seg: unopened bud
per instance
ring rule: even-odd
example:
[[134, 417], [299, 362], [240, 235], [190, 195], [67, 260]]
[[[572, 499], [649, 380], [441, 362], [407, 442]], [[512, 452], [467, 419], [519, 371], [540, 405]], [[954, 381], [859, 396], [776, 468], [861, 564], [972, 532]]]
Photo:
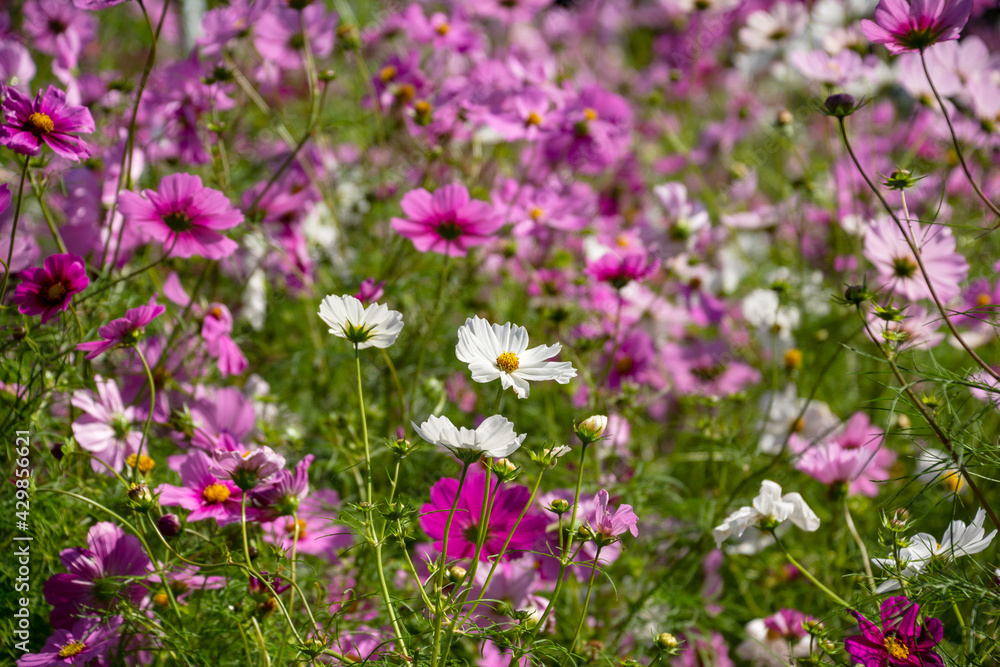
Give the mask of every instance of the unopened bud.
[[548, 509], [553, 512], [560, 515], [568, 511], [570, 507], [570, 503], [564, 499], [555, 499], [549, 505]]
[[181, 523], [179, 518], [176, 514], [168, 513], [160, 517], [157, 522], [157, 527], [160, 533], [165, 537], [173, 537], [181, 532]]
[[676, 637], [670, 633], [664, 632], [657, 637], [655, 641], [657, 648], [664, 650], [674, 650], [679, 644], [679, 643]]
[[856, 100], [852, 95], [844, 93], [839, 93], [828, 96], [823, 104], [827, 113], [832, 116], [840, 118], [846, 117], [854, 112], [857, 104]]
[[604, 415], [593, 415], [580, 423], [576, 428], [576, 434], [585, 444], [589, 444], [597, 440], [603, 435], [608, 423], [608, 418]]
[[458, 565], [453, 565], [447, 568], [446, 573], [449, 580], [454, 583], [459, 583], [466, 577], [467, 571], [465, 568]]

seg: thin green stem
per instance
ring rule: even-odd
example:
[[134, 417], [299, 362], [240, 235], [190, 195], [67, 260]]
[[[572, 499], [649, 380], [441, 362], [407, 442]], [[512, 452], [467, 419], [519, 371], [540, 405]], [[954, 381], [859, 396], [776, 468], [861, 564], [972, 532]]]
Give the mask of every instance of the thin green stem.
[[25, 156], [24, 164], [21, 172], [15, 207], [14, 209], [12, 226], [5, 269], [2, 284], [0, 284], [0, 304], [4, 303], [9, 276], [11, 272], [9, 268], [12, 261], [13, 252], [20, 215], [22, 202], [24, 185], [27, 175], [30, 158]]
[[838, 604], [846, 609], [852, 607], [849, 603], [832, 591], [823, 584], [808, 570], [797, 561], [791, 554], [775, 533], [772, 530], [771, 533], [779, 547], [782, 550], [789, 562], [818, 588]]
[[846, 525], [860, 551], [862, 557], [867, 580], [870, 590], [874, 591], [876, 588], [868, 554], [864, 543], [855, 526], [849, 507], [847, 495], [845, 495], [843, 502], [844, 516]]
[[443, 592], [450, 531], [463, 486], [465, 482], [469, 467], [469, 463], [464, 463], [455, 496], [447, 518], [442, 539], [442, 545], [440, 561], [438, 565], [436, 593], [437, 603], [433, 611], [435, 615], [431, 667], [437, 667], [441, 649], [441, 635], [444, 612], [444, 601], [446, 597]]
[[570, 649], [571, 653], [575, 649], [580, 637], [585, 621], [591, 597], [602, 546], [598, 544], [597, 552], [595, 556], [588, 583], [583, 609], [572, 640], [570, 644]]
[[147, 443], [150, 428], [155, 410], [155, 403], [156, 393], [153, 375], [141, 347], [135, 345], [135, 349], [145, 371], [150, 390], [149, 408], [139, 445], [137, 449], [135, 465], [133, 469], [132, 478], [132, 483], [137, 483], [139, 474], [140, 460], [142, 453], [143, 444]]

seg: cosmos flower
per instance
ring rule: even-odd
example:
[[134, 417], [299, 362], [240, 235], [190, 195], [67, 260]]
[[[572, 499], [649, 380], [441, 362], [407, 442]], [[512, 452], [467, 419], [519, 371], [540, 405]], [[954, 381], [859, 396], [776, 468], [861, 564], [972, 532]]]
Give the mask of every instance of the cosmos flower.
[[920, 533], [910, 538], [909, 545], [900, 549], [899, 558], [902, 569], [898, 568], [894, 558], [871, 559], [876, 565], [894, 574], [876, 589], [876, 595], [900, 588], [900, 579], [909, 579], [915, 577], [933, 561], [949, 562], [960, 556], [977, 554], [987, 549], [997, 534], [996, 529], [987, 535], [984, 528], [986, 516], [985, 510], [979, 509], [972, 523], [968, 524], [960, 520], [952, 521], [939, 541], [928, 533]]
[[[535, 541], [544, 534], [547, 521], [544, 517], [529, 511], [514, 531], [514, 525], [531, 496], [529, 489], [523, 485], [509, 484], [497, 489], [497, 481], [495, 477], [491, 481], [491, 494], [495, 496], [491, 512], [487, 517], [486, 538], [479, 559], [484, 562], [499, 554], [509, 534], [512, 538], [503, 558], [508, 560], [531, 548]], [[446, 559], [470, 558], [474, 555], [487, 476], [483, 473], [470, 473], [462, 487], [450, 531]], [[422, 506], [420, 512], [420, 526], [434, 541], [434, 547], [439, 553], [442, 549], [446, 522], [458, 490], [459, 480], [451, 478], [443, 478], [433, 485], [430, 491], [430, 502]]]
[[561, 344], [541, 345], [528, 350], [528, 335], [526, 329], [509, 323], [503, 325], [491, 324], [486, 320], [478, 317], [471, 317], [458, 331], [458, 342], [456, 352], [458, 359], [469, 364], [474, 382], [486, 383], [500, 378], [503, 389], [513, 388], [518, 398], [526, 398], [531, 390], [528, 381], [556, 380], [559, 384], [566, 384], [578, 373], [570, 362], [558, 362], [546, 361], [561, 351]]
[[798, 493], [781, 494], [781, 487], [773, 481], [765, 480], [758, 495], [753, 501], [751, 506], [743, 507], [728, 516], [720, 525], [713, 529], [713, 535], [718, 549], [729, 536], [741, 537], [748, 527], [756, 526], [771, 529], [788, 520], [801, 529], [811, 533], [819, 529], [820, 523], [819, 519]]
[[56, 629], [37, 653], [27, 653], [18, 658], [17, 667], [59, 667], [71, 665], [106, 664], [105, 659], [109, 651], [117, 646], [120, 639], [119, 629], [123, 620], [121, 616], [114, 616], [105, 621], [91, 617], [84, 618], [77, 621], [68, 629], [64, 628]]
[[87, 537], [88, 548], [72, 547], [61, 552], [60, 561], [70, 572], [54, 575], [45, 582], [43, 589], [46, 602], [54, 606], [49, 620], [54, 628], [67, 629], [74, 627], [75, 617], [89, 610], [106, 610], [123, 601], [138, 605], [145, 593], [145, 587], [139, 582], [148, 572], [150, 561], [137, 537], [125, 534], [121, 527], [109, 522], [99, 522], [90, 528]]
[[127, 310], [124, 317], [113, 320], [97, 329], [102, 340], [82, 343], [78, 344], [76, 349], [80, 351], [87, 351], [86, 359], [93, 359], [105, 352], [119, 346], [126, 346], [135, 342], [141, 337], [143, 328], [166, 311], [165, 306], [156, 303], [156, 295], [152, 295], [147, 304]]
[[589, 521], [591, 529], [605, 541], [615, 541], [618, 537], [626, 532], [630, 532], [635, 537], [639, 537], [637, 528], [638, 518], [631, 505], [623, 504], [613, 511], [608, 510], [609, 493], [603, 489], [596, 494], [594, 501], [594, 511]]
[[402, 197], [401, 206], [408, 218], [392, 218], [391, 225], [395, 231], [412, 241], [416, 249], [421, 252], [434, 252], [454, 257], [465, 256], [469, 248], [486, 243], [503, 224], [503, 218], [486, 202], [471, 199], [465, 185], [451, 184], [439, 188], [432, 194], [424, 189], [413, 190]]
[[907, 665], [927, 667], [940, 667], [944, 664], [941, 658], [934, 649], [943, 638], [943, 625], [938, 619], [930, 618], [918, 623], [919, 605], [902, 596], [888, 598], [882, 602], [880, 610], [882, 629], [857, 612], [852, 611], [860, 626], [861, 633], [845, 639], [845, 650], [855, 663], [868, 667], [886, 667], [890, 665]]
[[922, 261], [928, 275], [925, 279], [908, 244], [894, 221], [887, 217], [882, 217], [874, 221], [864, 238], [864, 255], [876, 268], [885, 289], [898, 296], [910, 300], [928, 299], [932, 297], [926, 281], [931, 279], [937, 297], [945, 303], [961, 293], [961, 284], [968, 274], [969, 266], [963, 255], [956, 250], [956, 241], [949, 228], [942, 225], [923, 225], [917, 222], [910, 223], [915, 244], [919, 248]]
[[738, 656], [755, 664], [770, 667], [785, 667], [791, 662], [790, 658], [807, 658], [814, 648], [814, 641], [806, 628], [806, 624], [816, 622], [815, 618], [793, 609], [781, 609], [776, 613], [768, 617], [753, 620], [744, 627], [748, 638], [736, 648]]
[[233, 316], [226, 305], [219, 303], [211, 303], [208, 308], [203, 321], [201, 333], [206, 345], [206, 350], [210, 356], [217, 359], [217, 368], [223, 377], [242, 374], [249, 364], [248, 360], [231, 336], [233, 329]]
[[248, 491], [260, 484], [266, 482], [284, 468], [285, 458], [267, 446], [263, 446], [256, 449], [247, 451], [228, 451], [216, 452], [214, 460], [209, 460], [209, 471], [221, 479], [232, 480], [242, 491]]
[[890, 52], [895, 54], [918, 51], [938, 42], [958, 39], [962, 29], [968, 20], [974, 4], [973, 0], [881, 0], [874, 12], [874, 21], [865, 19], [861, 23], [862, 32], [872, 43], [885, 44]]
[[24, 19], [23, 30], [29, 36], [32, 47], [39, 51], [53, 56], [57, 67], [64, 70], [75, 69], [84, 46], [96, 35], [96, 22], [94, 18], [65, 0], [31, 0], [24, 3], [23, 10]]
[[392, 346], [403, 327], [402, 314], [397, 311], [389, 310], [386, 305], [371, 303], [366, 308], [358, 298], [348, 295], [340, 296], [328, 295], [322, 301], [318, 314], [323, 321], [330, 326], [329, 333], [353, 342], [358, 350], [374, 346], [383, 349]]
[[351, 530], [342, 524], [337, 523], [337, 509], [341, 504], [339, 496], [335, 491], [327, 489], [318, 489], [305, 498], [298, 504], [296, 512], [297, 520], [289, 515], [277, 519], [264, 527], [264, 540], [277, 546], [290, 553], [297, 534], [296, 553], [320, 556], [331, 562], [335, 561], [342, 551], [354, 544]]
[[43, 325], [58, 313], [67, 310], [73, 296], [83, 291], [89, 284], [89, 279], [86, 274], [86, 266], [82, 258], [71, 253], [53, 255], [45, 259], [42, 268], [29, 268], [22, 272], [22, 282], [17, 286], [13, 299], [20, 313], [31, 316], [40, 315]]
[[[181, 486], [166, 484], [160, 485], [157, 490], [160, 504], [164, 506], [179, 506], [190, 511], [186, 521], [191, 522], [213, 518], [221, 525], [241, 521], [241, 491], [237, 485], [231, 481], [218, 478], [210, 472], [210, 460], [202, 451], [192, 451], [184, 459], [180, 466]], [[253, 516], [254, 510], [247, 508], [248, 517]]]
[[256, 416], [253, 404], [244, 394], [234, 387], [225, 387], [218, 390], [211, 396], [203, 396], [190, 405], [190, 412], [196, 428], [189, 444], [209, 452], [220, 450], [227, 451], [246, 451], [247, 437], [252, 433], [255, 426]]
[[485, 419], [475, 430], [454, 426], [448, 418], [431, 415], [421, 426], [411, 423], [417, 434], [427, 442], [453, 450], [464, 450], [486, 455], [495, 458], [506, 458], [520, 447], [527, 434], [516, 435], [513, 423], [498, 414]]
[[137, 453], [142, 439], [142, 433], [132, 428], [137, 417], [135, 408], [124, 406], [118, 387], [114, 379], [105, 380], [98, 374], [95, 378], [97, 397], [89, 390], [80, 390], [74, 393], [71, 401], [72, 405], [84, 413], [72, 425], [73, 435], [80, 447], [93, 454], [94, 458], [105, 463], [107, 467], [96, 461], [90, 462], [95, 471], [108, 475], [121, 471], [128, 457]]
[[584, 273], [597, 280], [607, 282], [619, 290], [632, 281], [642, 281], [654, 274], [659, 267], [659, 260], [648, 258], [644, 253], [638, 252], [617, 253], [612, 251], [604, 254], [598, 259], [594, 261], [589, 261]]
[[0, 144], [17, 153], [32, 156], [39, 154], [43, 145], [48, 146], [54, 153], [69, 160], [78, 161], [89, 156], [91, 148], [77, 135], [94, 133], [96, 125], [87, 107], [68, 105], [65, 92], [50, 85], [45, 92], [38, 91], [33, 100], [14, 87], [3, 86], [0, 91], [3, 96], [2, 110], [5, 118], [0, 126]]
[[183, 258], [197, 256], [209, 259], [221, 259], [230, 255], [238, 248], [237, 243], [218, 232], [234, 227], [243, 221], [244, 215], [233, 206], [223, 193], [203, 186], [200, 177], [188, 174], [178, 173], [166, 176], [160, 181], [157, 191], [146, 189], [141, 195], [127, 191], [121, 192], [119, 208], [127, 222], [136, 224], [146, 236], [161, 243], [172, 256]]

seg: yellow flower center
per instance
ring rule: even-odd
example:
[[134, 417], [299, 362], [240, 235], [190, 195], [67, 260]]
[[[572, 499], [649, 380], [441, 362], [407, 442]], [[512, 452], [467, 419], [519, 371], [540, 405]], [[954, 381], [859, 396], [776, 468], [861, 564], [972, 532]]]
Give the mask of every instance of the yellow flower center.
[[964, 484], [964, 480], [959, 472], [952, 472], [943, 478], [942, 482], [951, 493], [956, 493], [962, 490]]
[[598, 115], [597, 111], [592, 108], [584, 108], [584, 114], [585, 118], [589, 121], [593, 121], [597, 119]]
[[977, 305], [980, 307], [984, 307], [991, 304], [992, 299], [989, 294], [983, 293], [978, 296], [977, 301]]
[[891, 657], [898, 660], [904, 660], [909, 657], [910, 653], [907, 647], [893, 637], [886, 637], [884, 644]]
[[399, 70], [394, 66], [388, 65], [383, 67], [379, 73], [379, 77], [383, 83], [387, 83], [395, 78]]
[[446, 36], [450, 29], [450, 25], [447, 23], [441, 23], [436, 29], [437, 33], [442, 36]]
[[80, 654], [85, 648], [85, 643], [78, 641], [73, 641], [66, 645], [59, 651], [58, 656], [61, 658], [67, 658]]
[[543, 120], [539, 114], [535, 112], [530, 112], [525, 121], [525, 124], [531, 126], [529, 125], [537, 126], [541, 124]]
[[541, 219], [544, 215], [544, 211], [539, 207], [535, 206], [530, 210], [530, 216], [533, 221], [537, 221]]
[[302, 539], [306, 533], [306, 523], [303, 519], [298, 519], [297, 522], [293, 520], [289, 521], [286, 525], [286, 532], [290, 535], [294, 536], [296, 531], [296, 525], [298, 529], [298, 539]]
[[46, 291], [46, 296], [49, 302], [58, 302], [64, 296], [67, 291], [66, 287], [60, 282], [51, 284]]
[[516, 354], [510, 351], [501, 353], [497, 358], [496, 363], [497, 367], [501, 370], [508, 373], [515, 371], [519, 368], [519, 360]]
[[169, 601], [169, 596], [165, 592], [161, 592], [153, 595], [153, 602], [158, 606], [162, 607], [166, 607]]
[[136, 467], [137, 459], [138, 457], [138, 468], [140, 472], [144, 474], [150, 471], [155, 465], [155, 461], [151, 458], [145, 455], [139, 456], [132, 454], [127, 459], [127, 463], [129, 467]]
[[48, 134], [54, 130], [54, 121], [46, 114], [39, 112], [34, 112], [28, 118], [28, 125], [36, 132], [40, 134]]
[[227, 486], [219, 483], [215, 483], [206, 487], [203, 491], [203, 498], [209, 503], [221, 503], [227, 500], [230, 496], [230, 491]]

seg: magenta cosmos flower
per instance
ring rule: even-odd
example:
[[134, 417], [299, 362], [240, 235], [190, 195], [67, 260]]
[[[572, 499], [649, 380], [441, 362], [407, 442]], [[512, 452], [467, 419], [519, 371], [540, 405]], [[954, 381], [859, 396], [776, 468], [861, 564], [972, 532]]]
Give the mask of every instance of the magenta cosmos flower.
[[503, 220], [488, 203], [471, 199], [466, 188], [460, 184], [452, 184], [440, 188], [432, 194], [424, 189], [413, 190], [403, 197], [401, 206], [408, 219], [392, 218], [391, 225], [398, 233], [411, 240], [418, 251], [423, 252], [431, 251], [450, 256], [465, 256], [469, 248], [486, 243], [503, 224]]
[[200, 178], [193, 175], [180, 173], [170, 175], [161, 180], [157, 191], [143, 190], [144, 197], [128, 191], [120, 193], [120, 209], [127, 221], [136, 223], [145, 234], [165, 245], [173, 256], [184, 258], [198, 256], [210, 259], [221, 259], [233, 253], [238, 248], [237, 243], [217, 231], [233, 228], [244, 220], [243, 214], [232, 206], [229, 200], [223, 193], [203, 186]]
[[49, 620], [54, 628], [73, 628], [75, 617], [88, 611], [110, 609], [123, 600], [138, 605], [145, 593], [145, 587], [135, 580], [144, 578], [149, 568], [150, 560], [136, 537], [125, 533], [119, 526], [109, 522], [99, 522], [89, 529], [87, 538], [88, 548], [74, 547], [64, 550], [60, 555], [60, 561], [70, 572], [53, 575], [43, 586], [45, 601], [54, 606]]
[[67, 309], [73, 296], [83, 291], [89, 284], [84, 260], [77, 255], [70, 253], [49, 256], [40, 268], [29, 268], [24, 271], [22, 281], [15, 290], [14, 299], [20, 313], [31, 316], [41, 315], [41, 323], [44, 324], [58, 313]]
[[[864, 255], [877, 269], [884, 288], [895, 295], [912, 301], [931, 297], [930, 289], [905, 238], [897, 225], [887, 217], [882, 217], [874, 222], [864, 237]], [[957, 251], [955, 238], [947, 227], [940, 225], [924, 225], [914, 222], [910, 225], [914, 240], [937, 297], [944, 303], [961, 293], [961, 283], [967, 277], [969, 266], [963, 255]]]
[[[481, 562], [499, 554], [508, 535], [513, 531], [504, 559], [510, 559], [531, 547], [545, 533], [546, 518], [529, 511], [514, 531], [516, 520], [530, 499], [530, 489], [521, 485], [508, 485], [497, 490], [495, 478], [492, 482], [491, 494], [496, 494], [491, 513], [487, 518], [487, 536], [480, 555]], [[449, 534], [447, 558], [471, 558], [475, 552], [487, 475], [475, 472], [468, 476], [461, 490]], [[422, 528], [434, 541], [434, 548], [440, 552], [443, 547], [443, 538], [449, 513], [458, 491], [459, 480], [451, 478], [445, 478], [438, 481], [430, 490], [431, 503], [422, 505], [420, 523]]]
[[[179, 472], [183, 486], [164, 484], [157, 488], [160, 504], [164, 506], [179, 506], [191, 512], [186, 519], [190, 522], [213, 518], [221, 525], [240, 521], [242, 492], [231, 480], [221, 480], [210, 472], [208, 458], [203, 452], [194, 451], [187, 455], [181, 464]], [[253, 510], [248, 510], [248, 517], [254, 514]]]
[[918, 51], [938, 42], [958, 39], [962, 29], [968, 21], [973, 5], [973, 0], [881, 0], [874, 11], [874, 22], [866, 19], [861, 22], [862, 33], [873, 43], [885, 44], [889, 51], [895, 54]]
[[82, 343], [78, 344], [77, 350], [89, 352], [85, 357], [92, 360], [104, 352], [119, 346], [124, 346], [135, 342], [141, 337], [143, 328], [155, 319], [165, 311], [165, 306], [156, 304], [156, 295], [153, 295], [147, 304], [127, 310], [124, 317], [113, 320], [97, 330], [102, 340]]
[[79, 620], [69, 629], [58, 629], [49, 637], [41, 650], [37, 653], [24, 654], [17, 662], [17, 667], [41, 667], [96, 664], [100, 665], [107, 664], [105, 659], [109, 651], [117, 645], [120, 638], [119, 629], [122, 622], [122, 616], [116, 616], [105, 621], [95, 618], [87, 618]]
[[893, 665], [916, 667], [942, 667], [943, 661], [934, 649], [943, 637], [943, 625], [938, 619], [928, 618], [921, 625], [918, 621], [919, 604], [909, 601], [904, 595], [883, 600], [881, 607], [881, 629], [856, 612], [851, 612], [858, 621], [862, 633], [845, 639], [845, 649], [854, 661], [868, 667], [886, 667]]
[[81, 140], [78, 134], [89, 134], [95, 131], [95, 123], [88, 109], [82, 106], [67, 106], [65, 92], [50, 85], [44, 93], [38, 91], [33, 99], [12, 87], [4, 86], [1, 91], [4, 98], [2, 108], [5, 119], [0, 127], [0, 143], [16, 153], [33, 156], [39, 154], [44, 143], [59, 156], [76, 161], [89, 156], [90, 152], [88, 145]]

